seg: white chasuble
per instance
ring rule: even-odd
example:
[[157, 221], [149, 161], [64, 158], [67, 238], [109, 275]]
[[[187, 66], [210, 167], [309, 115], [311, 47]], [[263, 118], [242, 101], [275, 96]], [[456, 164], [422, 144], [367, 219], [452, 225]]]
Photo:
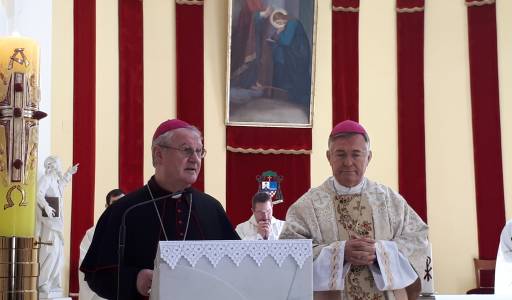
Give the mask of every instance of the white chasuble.
[[495, 294], [500, 295], [512, 295], [512, 220], [509, 220], [506, 224], [502, 231], [500, 238], [500, 242], [496, 260], [495, 281]]
[[[387, 187], [367, 179], [360, 195], [353, 195], [347, 199], [346, 204], [341, 204], [342, 197], [338, 196], [338, 201], [334, 187], [334, 178], [330, 177], [321, 186], [311, 189], [295, 202], [288, 210], [285, 225], [279, 239], [312, 239], [314, 259], [313, 274], [314, 299], [396, 299], [393, 290], [399, 290], [411, 284], [425, 270], [425, 260], [430, 254], [427, 236], [429, 228], [399, 194]], [[377, 261], [371, 267], [353, 266], [344, 262], [344, 247], [351, 231], [358, 235], [373, 238], [377, 241], [376, 247]]]

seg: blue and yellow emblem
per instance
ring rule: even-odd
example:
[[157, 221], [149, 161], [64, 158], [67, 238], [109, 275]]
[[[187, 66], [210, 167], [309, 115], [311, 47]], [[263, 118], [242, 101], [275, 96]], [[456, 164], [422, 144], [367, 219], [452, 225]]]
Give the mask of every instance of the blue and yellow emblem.
[[279, 175], [273, 171], [269, 170], [264, 172], [260, 175], [256, 176], [256, 179], [259, 185], [258, 188], [258, 192], [265, 192], [271, 195], [272, 203], [276, 204], [284, 202], [284, 199], [282, 191], [280, 182], [283, 180], [283, 176]]

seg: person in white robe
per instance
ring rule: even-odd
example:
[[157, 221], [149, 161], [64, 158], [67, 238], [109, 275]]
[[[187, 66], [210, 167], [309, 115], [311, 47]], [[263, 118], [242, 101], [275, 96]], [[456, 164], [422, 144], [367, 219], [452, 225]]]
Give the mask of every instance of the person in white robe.
[[[329, 136], [327, 155], [333, 174], [318, 187], [312, 188], [290, 206], [286, 216], [286, 223], [279, 239], [312, 239], [314, 249], [313, 276], [314, 299], [408, 299], [417, 299], [424, 282], [432, 280], [428, 237], [428, 227], [408, 204], [402, 196], [388, 187], [370, 180], [364, 176], [366, 168], [372, 157], [369, 138], [364, 128], [356, 122], [348, 120], [336, 125]], [[432, 290], [432, 284], [424, 284]]]
[[271, 196], [265, 192], [257, 192], [252, 199], [252, 216], [246, 221], [236, 226], [236, 231], [242, 240], [277, 240], [280, 234], [285, 222], [274, 217], [273, 216], [273, 205]]
[[[84, 278], [84, 273], [79, 270], [78, 269], [79, 286], [79, 300], [99, 300], [104, 299], [92, 291], [88, 285]], [[87, 230], [80, 244], [80, 249], [79, 264], [80, 266], [92, 242], [95, 229], [95, 225]], [[125, 196], [124, 192], [120, 189], [115, 189], [106, 194], [106, 203], [105, 207], [109, 207], [112, 203]]]
[[500, 242], [496, 260], [495, 279], [495, 295], [512, 295], [512, 219], [507, 222], [502, 231], [500, 238]]

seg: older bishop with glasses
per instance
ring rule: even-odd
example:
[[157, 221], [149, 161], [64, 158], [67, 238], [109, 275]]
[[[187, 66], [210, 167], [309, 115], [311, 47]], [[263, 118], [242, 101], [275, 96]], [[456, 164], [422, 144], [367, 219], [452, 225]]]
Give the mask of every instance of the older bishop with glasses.
[[[222, 205], [214, 198], [191, 187], [197, 180], [206, 151], [203, 146], [201, 132], [195, 127], [181, 120], [174, 119], [162, 122], [153, 135], [152, 150], [152, 163], [156, 171], [146, 185], [122, 198], [107, 209], [99, 220], [91, 246], [80, 268], [85, 274], [85, 279], [93, 291], [102, 297], [110, 299], [140, 299], [149, 295], [152, 277], [154, 260], [159, 240], [230, 240], [239, 239], [227, 217]], [[125, 225], [124, 256], [120, 263], [118, 254], [119, 234], [123, 215], [125, 215]], [[146, 205], [140, 205], [143, 201], [152, 200]]]

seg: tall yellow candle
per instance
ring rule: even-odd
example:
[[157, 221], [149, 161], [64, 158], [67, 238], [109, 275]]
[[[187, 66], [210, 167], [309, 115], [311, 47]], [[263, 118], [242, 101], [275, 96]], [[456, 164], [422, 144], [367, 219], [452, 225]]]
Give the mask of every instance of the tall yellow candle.
[[0, 37], [0, 236], [9, 237], [34, 237], [35, 227], [37, 164], [38, 132], [38, 120], [46, 115], [38, 110], [40, 98], [39, 81], [39, 47], [35, 41], [25, 37]]

